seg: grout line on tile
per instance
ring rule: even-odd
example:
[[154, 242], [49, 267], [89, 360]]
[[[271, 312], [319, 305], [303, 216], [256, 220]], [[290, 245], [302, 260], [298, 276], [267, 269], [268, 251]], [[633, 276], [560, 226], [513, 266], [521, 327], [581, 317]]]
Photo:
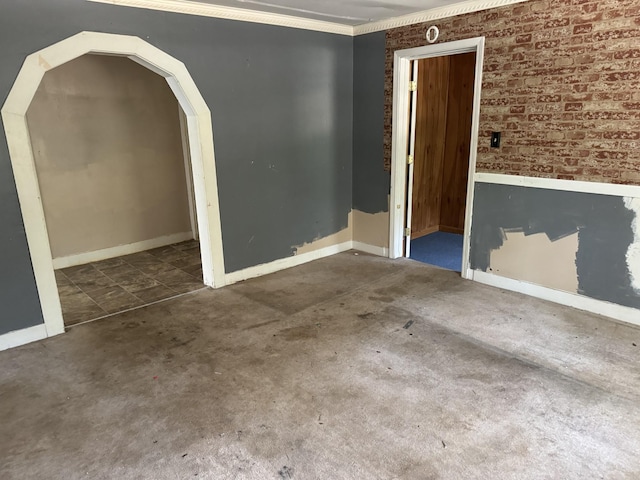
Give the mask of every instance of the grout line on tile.
[[[106, 312], [102, 307], [102, 306], [95, 301], [88, 292], [87, 292], [73, 281], [72, 279], [65, 275], [74, 286], [79, 289], [81, 293], [82, 293], [86, 296], [99, 308], [106, 313]], [[63, 316], [63, 322], [64, 320], [64, 314]], [[95, 270], [95, 267], [91, 267], [94, 268]], [[96, 271], [98, 271], [97, 268]], [[106, 277], [109, 278], [111, 277]]]
[[[105, 315], [69, 325], [64, 326], [68, 328], [81, 324], [108, 317], [154, 304], [192, 292], [186, 292], [182, 293], [167, 285], [156, 278], [157, 272], [153, 274], [144, 272], [134, 265], [126, 260], [122, 259], [123, 263], [112, 268], [123, 266], [129, 267], [134, 273], [139, 274], [156, 282], [161, 286], [171, 291], [172, 295], [169, 297], [157, 300], [150, 303], [139, 297], [133, 292], [124, 287], [121, 282], [96, 267], [94, 262], [86, 264], [92, 267], [94, 271], [113, 282], [113, 287], [118, 287], [136, 299], [142, 302], [141, 305], [117, 312], [109, 313], [90, 294], [81, 287], [60, 269], [60, 272], [70, 283], [74, 287], [91, 300]], [[181, 268], [176, 267], [162, 258], [154, 255], [152, 255], [157, 261], [174, 269], [187, 274], [199, 282], [203, 283], [202, 277], [195, 277]], [[175, 252], [186, 255], [183, 250], [179, 250], [175, 245], [168, 245]], [[193, 291], [199, 291], [201, 288]]]
[[65, 327], [69, 329], [77, 326], [93, 322], [125, 313], [137, 310], [168, 301], [174, 299], [209, 289], [211, 287], [204, 286], [202, 288], [188, 292], [178, 294], [174, 296], [159, 300], [149, 303], [106, 315], [88, 320], [71, 325]]

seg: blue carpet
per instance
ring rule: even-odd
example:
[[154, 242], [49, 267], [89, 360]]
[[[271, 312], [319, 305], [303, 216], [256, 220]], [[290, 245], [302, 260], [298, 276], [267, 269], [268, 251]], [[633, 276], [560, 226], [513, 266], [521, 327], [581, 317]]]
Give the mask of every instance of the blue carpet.
[[411, 241], [410, 254], [410, 258], [425, 263], [460, 272], [462, 259], [463, 235], [454, 234], [442, 232], [436, 232]]

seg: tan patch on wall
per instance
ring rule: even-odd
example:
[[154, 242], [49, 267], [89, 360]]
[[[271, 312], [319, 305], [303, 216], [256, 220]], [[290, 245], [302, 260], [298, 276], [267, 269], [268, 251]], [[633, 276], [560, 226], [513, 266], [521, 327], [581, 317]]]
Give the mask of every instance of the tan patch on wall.
[[[640, 10], [637, 0], [530, 0], [526, 2], [435, 21], [440, 31], [439, 43], [482, 36], [486, 38], [481, 103], [477, 171], [613, 183], [640, 184]], [[431, 23], [391, 29], [386, 32], [385, 116], [384, 150], [385, 168], [390, 169], [393, 77], [393, 53], [397, 50], [426, 45], [424, 34]], [[502, 131], [502, 147], [497, 149], [490, 148], [491, 131]]]
[[572, 293], [578, 293], [578, 282], [577, 269], [575, 261], [578, 248], [578, 233], [563, 238], [552, 242], [546, 235], [542, 233], [525, 236], [523, 232], [505, 232], [506, 239], [500, 249], [491, 252], [489, 272], [502, 276]]
[[191, 230], [184, 163], [177, 102], [163, 78], [126, 58], [105, 56], [85, 55], [46, 73], [27, 114], [39, 183], [53, 257], [57, 258], [154, 239]]
[[325, 237], [320, 238], [308, 243], [306, 243], [300, 246], [296, 247], [296, 255], [307, 253], [317, 250], [351, 241], [353, 237], [353, 212], [350, 212], [348, 218], [348, 226], [336, 233]]
[[375, 246], [388, 248], [389, 244], [389, 212], [382, 212], [374, 214], [365, 213], [358, 210], [353, 210], [354, 226], [354, 231], [353, 240], [366, 244]]

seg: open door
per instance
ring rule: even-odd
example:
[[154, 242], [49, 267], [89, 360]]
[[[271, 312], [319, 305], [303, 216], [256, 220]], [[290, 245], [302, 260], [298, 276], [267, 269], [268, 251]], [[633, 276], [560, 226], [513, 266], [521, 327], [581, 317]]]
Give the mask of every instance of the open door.
[[415, 135], [416, 123], [418, 72], [418, 61], [412, 61], [412, 72], [410, 109], [409, 108], [410, 120], [410, 126], [408, 143], [407, 162], [407, 184], [405, 204], [406, 206], [406, 214], [404, 234], [404, 256], [409, 259], [410, 255], [411, 231], [412, 213], [413, 184], [414, 168], [415, 146], [416, 133]]
[[[389, 257], [393, 259], [408, 255], [415, 256], [418, 246], [414, 240], [406, 251], [407, 240], [406, 231], [414, 222], [417, 215], [413, 200], [416, 189], [418, 141], [420, 135], [418, 130], [420, 110], [416, 108], [416, 124], [415, 133], [410, 134], [412, 117], [411, 100], [414, 96], [416, 107], [419, 103], [420, 85], [425, 80], [417, 75], [418, 90], [415, 96], [411, 87], [415, 67], [414, 62], [430, 58], [454, 56], [470, 53], [475, 54], [475, 62], [467, 80], [471, 83], [470, 127], [471, 135], [467, 150], [464, 155], [465, 161], [464, 170], [453, 170], [454, 175], [466, 176], [467, 180], [464, 209], [458, 211], [459, 215], [464, 215], [461, 272], [463, 278], [472, 278], [473, 272], [469, 268], [469, 254], [475, 175], [480, 119], [480, 102], [482, 86], [482, 75], [485, 39], [480, 37], [466, 39], [398, 50], [393, 53], [394, 63], [391, 146], [391, 177], [389, 223]], [[411, 173], [407, 160], [412, 136], [414, 140], [414, 167]], [[407, 222], [408, 194], [409, 184], [412, 188], [410, 222]], [[448, 185], [442, 187], [442, 194], [452, 189]], [[448, 116], [450, 122], [455, 124], [455, 116]], [[413, 175], [413, 180], [409, 182], [409, 175]], [[463, 152], [455, 146], [454, 151]], [[465, 197], [458, 195], [459, 200]], [[443, 179], [443, 185], [447, 182]]]
[[412, 61], [412, 72], [410, 113], [411, 117], [408, 146], [407, 191], [405, 234], [405, 257], [411, 256], [411, 240], [438, 232], [461, 235], [464, 230], [465, 212], [469, 167], [476, 56], [475, 52], [437, 56]]

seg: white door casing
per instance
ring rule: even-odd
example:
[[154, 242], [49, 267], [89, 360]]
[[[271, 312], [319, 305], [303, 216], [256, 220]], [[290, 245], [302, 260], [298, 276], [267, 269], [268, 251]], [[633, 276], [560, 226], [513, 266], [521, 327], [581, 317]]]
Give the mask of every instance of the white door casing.
[[403, 256], [403, 244], [404, 224], [406, 219], [407, 169], [406, 155], [410, 129], [409, 107], [410, 99], [411, 61], [426, 58], [476, 52], [476, 57], [471, 134], [464, 231], [462, 268], [462, 278], [472, 278], [472, 273], [469, 267], [470, 238], [479, 127], [483, 60], [485, 37], [474, 38], [394, 51], [394, 59], [392, 139], [390, 209], [389, 246], [389, 258], [398, 258]]
[[405, 241], [405, 246], [404, 257], [410, 258], [411, 239], [411, 235], [410, 231], [412, 223], [412, 209], [414, 169], [416, 124], [417, 114], [417, 95], [418, 73], [418, 62], [414, 60], [412, 71], [412, 83], [415, 87], [411, 93], [410, 103], [410, 107], [411, 114], [409, 135], [408, 142], [408, 154], [411, 159], [408, 163], [407, 172], [406, 203], [406, 216], [405, 227], [410, 230], [408, 235], [404, 231]]
[[54, 272], [53, 263], [26, 116], [27, 111], [44, 75], [48, 71], [85, 54], [101, 54], [127, 57], [165, 78], [187, 117], [187, 130], [195, 194], [198, 228], [202, 259], [204, 284], [213, 287], [220, 287], [225, 285], [225, 273], [211, 115], [210, 111], [184, 64], [138, 37], [94, 32], [82, 32], [32, 54], [27, 57], [3, 106], [1, 112], [38, 292], [47, 336], [53, 336], [64, 332], [64, 325]]

